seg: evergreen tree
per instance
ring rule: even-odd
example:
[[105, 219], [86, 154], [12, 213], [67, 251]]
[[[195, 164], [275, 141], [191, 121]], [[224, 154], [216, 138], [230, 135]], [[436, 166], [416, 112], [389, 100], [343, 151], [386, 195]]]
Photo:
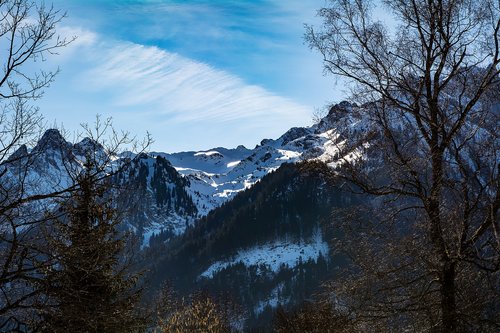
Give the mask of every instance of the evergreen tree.
[[50, 228], [48, 238], [51, 252], [56, 264], [45, 273], [46, 294], [52, 306], [43, 310], [41, 332], [138, 332], [145, 324], [145, 320], [136, 313], [136, 306], [140, 296], [140, 288], [137, 287], [138, 275], [127, 272], [128, 265], [124, 260], [125, 239], [117, 229], [119, 221], [108, 194], [110, 187], [107, 179], [95, 158], [87, 158], [84, 168], [74, 179], [78, 189], [61, 207], [62, 215]]

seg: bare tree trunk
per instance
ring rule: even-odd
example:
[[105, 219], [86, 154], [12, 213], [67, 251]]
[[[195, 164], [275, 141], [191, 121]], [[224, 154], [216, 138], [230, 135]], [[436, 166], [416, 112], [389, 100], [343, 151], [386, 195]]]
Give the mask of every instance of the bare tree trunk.
[[[431, 239], [434, 245], [440, 265], [439, 270], [441, 314], [442, 319], [439, 331], [443, 333], [451, 333], [456, 332], [457, 325], [456, 321], [457, 317], [456, 311], [455, 284], [455, 268], [456, 264], [450, 257], [444, 240], [441, 216], [440, 211], [442, 206], [443, 176], [443, 164], [444, 152], [439, 145], [439, 130], [436, 126], [432, 126], [431, 133], [431, 156], [432, 180], [431, 193], [428, 208], [431, 231]], [[438, 108], [432, 103], [428, 103], [434, 106], [431, 110], [433, 123], [438, 123]]]
[[441, 332], [446, 333], [453, 333], [457, 331], [457, 311], [455, 294], [456, 290], [455, 285], [456, 274], [455, 270], [456, 266], [456, 263], [449, 259], [445, 259], [442, 269], [441, 284], [441, 301], [442, 321], [442, 325]]

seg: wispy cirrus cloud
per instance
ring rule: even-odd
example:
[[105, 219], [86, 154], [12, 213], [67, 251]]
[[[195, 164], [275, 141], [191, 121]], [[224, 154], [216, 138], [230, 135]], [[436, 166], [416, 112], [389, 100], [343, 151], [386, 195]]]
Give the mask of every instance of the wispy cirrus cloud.
[[117, 44], [100, 51], [98, 65], [82, 74], [86, 86], [98, 90], [106, 89], [110, 91], [111, 101], [118, 107], [144, 107], [143, 113], [148, 114], [153, 112], [157, 115], [164, 115], [168, 121], [184, 122], [203, 121], [224, 122], [242, 119], [250, 119], [286, 117], [304, 120], [311, 116], [309, 108], [272, 93], [261, 87], [247, 84], [237, 76], [196, 61], [156, 48], [126, 42]]
[[168, 151], [208, 148], [218, 146], [254, 145], [264, 138], [277, 137], [292, 126], [304, 126], [311, 122], [312, 109], [258, 85], [248, 83], [237, 75], [202, 62], [153, 46], [147, 46], [132, 42], [115, 40], [81, 28], [65, 27], [61, 31], [70, 36], [76, 33], [80, 36], [76, 42], [62, 52], [62, 73], [43, 101], [42, 106], [57, 121], [70, 128], [82, 122], [91, 122], [94, 115], [112, 116], [119, 128], [136, 132], [149, 131], [156, 140], [154, 149]]
[[[320, 106], [325, 102], [325, 95], [329, 99], [334, 91], [328, 81], [322, 79], [321, 57], [309, 51], [303, 40], [304, 31], [303, 23], [314, 23], [316, 10], [325, 5], [325, 0], [254, 0], [250, 1], [216, 0], [57, 0], [63, 7], [69, 6], [69, 15], [76, 24], [88, 27], [112, 39], [125, 40], [135, 43], [152, 46], [212, 65], [219, 69], [234, 73], [247, 82], [263, 86], [275, 92], [300, 99], [303, 103]], [[79, 14], [71, 16], [77, 9]]]
[[80, 36], [73, 44], [63, 50], [51, 65], [63, 69], [40, 103], [49, 123], [63, 124], [70, 129], [77, 129], [82, 122], [92, 122], [95, 115], [112, 116], [117, 127], [140, 135], [148, 130], [156, 140], [154, 149], [171, 151], [208, 148], [216, 146], [254, 145], [264, 138], [277, 137], [293, 126], [305, 126], [312, 122], [312, 109], [322, 106], [334, 96], [343, 96], [329, 80], [322, 77], [321, 58], [303, 45], [303, 23], [314, 19], [315, 10], [325, 4], [324, 0], [255, 0], [249, 1], [212, 0], [54, 0], [56, 7], [68, 12], [68, 17], [58, 31], [67, 36]]

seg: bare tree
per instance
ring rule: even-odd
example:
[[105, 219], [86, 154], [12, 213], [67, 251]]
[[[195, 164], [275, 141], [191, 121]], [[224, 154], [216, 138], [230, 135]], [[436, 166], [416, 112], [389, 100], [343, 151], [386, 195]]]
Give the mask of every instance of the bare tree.
[[43, 3], [27, 0], [1, 0], [0, 5], [0, 37], [2, 41], [2, 72], [0, 76], [0, 98], [5, 99], [13, 98], [34, 99], [41, 97], [44, 88], [48, 86], [53, 80], [58, 71], [38, 71], [30, 72], [27, 68], [30, 63], [44, 59], [49, 54], [54, 54], [58, 48], [65, 46], [69, 41], [56, 35], [56, 26], [64, 15], [51, 7], [47, 8]]
[[[500, 64], [500, 2], [493, 0], [386, 0], [382, 3], [397, 25], [395, 32], [381, 22], [373, 19], [373, 2], [361, 0], [333, 0], [318, 13], [324, 19], [321, 31], [307, 26], [306, 38], [311, 46], [323, 55], [325, 72], [350, 80], [352, 84], [352, 100], [362, 105], [353, 109], [368, 128], [340, 148], [366, 154], [367, 158], [342, 160], [338, 176], [347, 180], [359, 190], [382, 200], [379, 209], [385, 208], [384, 213], [377, 216], [371, 211], [362, 217], [377, 217], [383, 222], [374, 228], [381, 237], [389, 231], [402, 237], [390, 239], [385, 243], [395, 256], [379, 265], [373, 262], [366, 267], [358, 266], [358, 270], [392, 276], [393, 285], [376, 284], [377, 275], [361, 275], [365, 288], [363, 295], [372, 295], [371, 302], [358, 303], [358, 309], [374, 320], [388, 314], [376, 312], [383, 306], [409, 313], [426, 312], [430, 307], [438, 313], [426, 317], [427, 322], [414, 330], [430, 330], [442, 332], [455, 332], [482, 326], [498, 329], [498, 277], [500, 265], [500, 244], [498, 211], [500, 205], [498, 100]], [[467, 313], [468, 298], [487, 287], [491, 296], [475, 318]], [[365, 239], [373, 251], [379, 241]], [[365, 248], [365, 256], [378, 254]], [[378, 251], [385, 251], [384, 247], [378, 246]], [[394, 320], [391, 324], [403, 324]]]
[[349, 333], [360, 332], [354, 328], [349, 317], [334, 307], [331, 303], [327, 302], [316, 301], [314, 302], [307, 302], [301, 305], [297, 310], [291, 311], [286, 311], [281, 308], [277, 308], [273, 325], [275, 333]]
[[21, 287], [34, 278], [33, 267], [36, 256], [31, 247], [32, 239], [28, 241], [29, 231], [37, 221], [28, 216], [26, 209], [22, 215], [19, 207], [50, 197], [61, 195], [63, 190], [50, 193], [28, 192], [26, 184], [27, 171], [32, 160], [27, 157], [27, 146], [33, 145], [41, 130], [42, 118], [37, 109], [31, 105], [32, 101], [41, 97], [44, 90], [53, 80], [58, 71], [34, 70], [37, 62], [44, 60], [47, 55], [54, 54], [58, 48], [66, 45], [71, 41], [57, 36], [56, 27], [64, 15], [58, 11], [34, 1], [24, 0], [0, 0], [0, 7], [0, 123], [0, 330], [4, 331], [9, 328], [18, 327], [16, 312], [32, 303], [35, 292]]
[[202, 332], [217, 333], [232, 332], [230, 320], [229, 316], [214, 299], [206, 295], [200, 294], [196, 294], [187, 299], [175, 299], [172, 294], [164, 297], [169, 297], [168, 302], [168, 307], [161, 309], [162, 315], [159, 319], [158, 329], [155, 331], [163, 333], [173, 333]]

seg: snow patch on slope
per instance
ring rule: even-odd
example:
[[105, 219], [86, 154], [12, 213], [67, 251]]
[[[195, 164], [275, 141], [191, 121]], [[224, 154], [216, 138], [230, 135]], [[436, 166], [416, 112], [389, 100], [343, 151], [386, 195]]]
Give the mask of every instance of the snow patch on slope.
[[246, 267], [253, 266], [259, 266], [263, 265], [268, 269], [275, 273], [279, 272], [282, 266], [286, 266], [292, 268], [298, 265], [300, 261], [305, 262], [312, 260], [317, 261], [320, 255], [327, 256], [329, 251], [328, 245], [323, 239], [320, 231], [318, 229], [310, 240], [302, 240], [298, 243], [294, 243], [286, 240], [277, 240], [273, 242], [243, 250], [238, 251], [236, 255], [226, 260], [218, 261], [209, 266], [200, 276], [203, 278], [213, 278], [219, 272], [225, 268], [233, 266], [239, 263], [243, 263]]
[[207, 151], [205, 152], [198, 152], [193, 155], [196, 156], [220, 156], [222, 156], [220, 157], [224, 156], [217, 151]]
[[180, 235], [184, 233], [188, 225], [193, 223], [193, 220], [175, 213], [173, 213], [163, 216], [155, 216], [150, 223], [150, 224], [144, 227], [141, 249], [148, 247], [150, 242], [151, 237], [156, 236], [163, 232], [169, 232], [175, 236]]
[[239, 164], [241, 161], [236, 161], [228, 163], [227, 164], [227, 168], [232, 168]]

